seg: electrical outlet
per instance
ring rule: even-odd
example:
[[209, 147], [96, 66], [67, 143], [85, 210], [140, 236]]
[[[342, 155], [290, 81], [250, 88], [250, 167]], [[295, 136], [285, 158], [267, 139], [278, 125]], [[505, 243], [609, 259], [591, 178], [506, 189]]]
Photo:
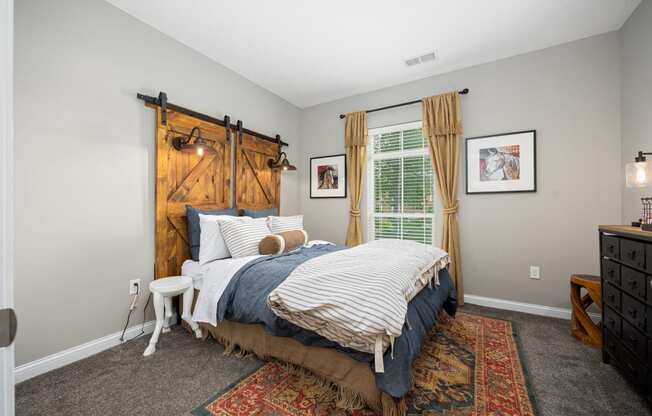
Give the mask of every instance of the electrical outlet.
[[530, 273], [529, 278], [534, 279], [540, 279], [540, 270], [539, 266], [530, 266]]
[[129, 291], [129, 295], [134, 295], [140, 292], [141, 280], [139, 277], [138, 279], [134, 279], [130, 280]]

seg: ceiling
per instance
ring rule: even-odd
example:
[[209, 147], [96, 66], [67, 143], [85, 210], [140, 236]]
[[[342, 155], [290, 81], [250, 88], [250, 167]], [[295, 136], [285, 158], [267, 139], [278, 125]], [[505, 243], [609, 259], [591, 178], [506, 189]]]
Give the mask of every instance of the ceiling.
[[[641, 0], [510, 0], [488, 1], [466, 0], [330, 0], [326, 1], [286, 0], [266, 1], [260, 0], [238, 1], [214, 0], [108, 0], [113, 4], [142, 21], [225, 66], [301, 108], [520, 54], [619, 29]], [[406, 59], [425, 54], [437, 50], [437, 60], [409, 67], [404, 63]]]

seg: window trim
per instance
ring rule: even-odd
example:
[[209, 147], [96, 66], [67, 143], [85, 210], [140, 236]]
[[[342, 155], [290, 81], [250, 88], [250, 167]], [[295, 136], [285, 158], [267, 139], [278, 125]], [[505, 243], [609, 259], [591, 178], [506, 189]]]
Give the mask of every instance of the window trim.
[[[422, 121], [416, 121], [414, 122], [404, 123], [369, 129], [368, 131], [369, 143], [367, 151], [366, 184], [366, 229], [367, 241], [373, 241], [375, 237], [374, 219], [377, 217], [386, 218], [423, 218], [424, 214], [414, 213], [374, 213], [375, 199], [374, 189], [375, 185], [374, 162], [379, 160], [425, 156], [431, 164], [430, 153], [427, 145], [421, 149], [413, 149], [385, 152], [375, 154], [374, 149], [373, 136], [381, 134], [418, 128], [422, 129]], [[439, 229], [435, 226], [441, 222], [441, 204], [437, 187], [434, 169], [431, 165], [433, 172], [433, 213], [431, 214], [432, 226], [432, 235], [431, 237], [432, 245], [439, 245]], [[426, 217], [430, 215], [426, 213]]]

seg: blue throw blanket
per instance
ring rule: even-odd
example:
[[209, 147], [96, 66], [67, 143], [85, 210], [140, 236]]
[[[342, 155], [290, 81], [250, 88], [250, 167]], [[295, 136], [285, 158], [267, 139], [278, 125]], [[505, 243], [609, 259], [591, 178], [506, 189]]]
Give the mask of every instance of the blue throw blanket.
[[[248, 263], [235, 274], [220, 299], [217, 309], [217, 321], [227, 320], [252, 324], [262, 324], [267, 332], [276, 336], [292, 337], [306, 345], [310, 346], [334, 348], [346, 354], [357, 361], [366, 362], [373, 366], [374, 355], [346, 348], [315, 333], [299, 327], [276, 316], [267, 305], [266, 301], [269, 293], [285, 280], [296, 267], [309, 259], [346, 248], [342, 246], [328, 245], [317, 245], [312, 247], [305, 247], [297, 251], [276, 256], [261, 257]], [[409, 303], [407, 315], [409, 325], [404, 325], [402, 335], [395, 340], [393, 360], [388, 350], [384, 358], [385, 373], [375, 373], [376, 383], [379, 389], [394, 397], [403, 397], [411, 389], [411, 367], [419, 352], [424, 338], [436, 323], [439, 312], [443, 306], [450, 315], [455, 315], [456, 305], [456, 295], [448, 272], [445, 268], [439, 274], [440, 285], [436, 288], [425, 288]]]

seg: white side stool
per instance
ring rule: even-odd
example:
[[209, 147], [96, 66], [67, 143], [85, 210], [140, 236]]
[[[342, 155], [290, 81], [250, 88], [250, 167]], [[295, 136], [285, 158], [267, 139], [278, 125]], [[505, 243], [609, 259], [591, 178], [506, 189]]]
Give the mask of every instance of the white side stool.
[[155, 280], [150, 283], [149, 288], [153, 295], [153, 302], [156, 318], [156, 325], [148, 346], [142, 356], [148, 356], [152, 354], [156, 351], [156, 345], [161, 332], [169, 332], [169, 320], [172, 316], [172, 297], [182, 294], [182, 304], [183, 306], [182, 319], [188, 323], [194, 332], [197, 338], [201, 338], [202, 334], [198, 324], [191, 320], [191, 312], [193, 297], [193, 282], [191, 278], [186, 276], [175, 276]]

